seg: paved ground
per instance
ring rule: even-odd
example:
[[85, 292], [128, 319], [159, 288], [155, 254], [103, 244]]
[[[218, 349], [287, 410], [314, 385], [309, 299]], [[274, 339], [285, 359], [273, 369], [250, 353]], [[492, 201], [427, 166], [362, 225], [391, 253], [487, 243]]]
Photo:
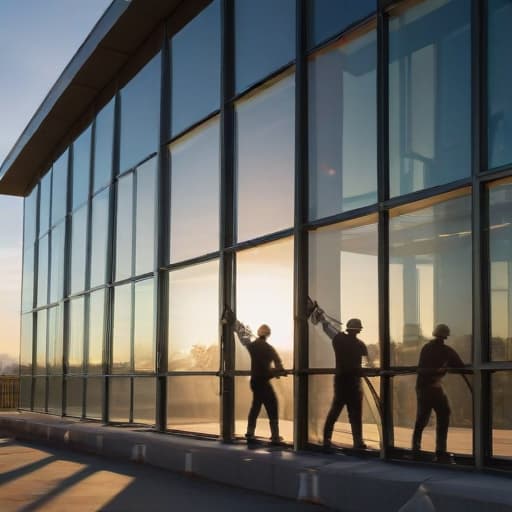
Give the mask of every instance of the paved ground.
[[302, 511], [306, 512], [327, 511], [325, 507], [291, 501], [226, 486], [195, 478], [134, 463], [126, 463], [30, 444], [21, 443], [7, 438], [0, 438], [0, 512], [64, 511], [69, 512], [101, 511], [120, 512], [162, 510], [185, 511], [228, 511], [240, 509], [244, 512], [263, 511]]

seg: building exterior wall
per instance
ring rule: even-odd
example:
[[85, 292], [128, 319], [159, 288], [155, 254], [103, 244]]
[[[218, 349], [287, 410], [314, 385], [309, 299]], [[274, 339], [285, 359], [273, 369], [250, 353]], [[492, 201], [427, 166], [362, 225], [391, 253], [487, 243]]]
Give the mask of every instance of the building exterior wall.
[[[331, 399], [334, 359], [329, 339], [305, 319], [307, 295], [318, 301], [328, 314], [340, 319], [361, 318], [370, 356], [382, 373], [367, 368], [363, 417], [365, 442], [384, 457], [406, 457], [416, 413], [415, 371], [420, 351], [438, 322], [451, 326], [450, 343], [467, 366], [444, 379], [453, 408], [448, 448], [462, 462], [482, 466], [505, 463], [512, 455], [512, 258], [510, 136], [512, 105], [506, 61], [512, 41], [509, 31], [512, 1], [427, 0], [395, 3], [391, 8], [378, 7], [375, 0], [344, 2], [312, 0], [214, 0], [182, 29], [165, 37], [159, 51], [121, 87], [78, 138], [59, 156], [25, 199], [21, 361], [21, 409], [116, 422], [155, 425], [158, 429], [231, 438], [243, 436], [250, 400], [248, 355], [219, 319], [226, 304], [248, 325], [271, 324], [272, 341], [292, 375], [275, 381], [283, 436], [298, 448], [318, 445]], [[345, 411], [336, 426], [334, 441], [341, 446], [352, 443]], [[434, 450], [434, 427], [426, 427], [424, 449]], [[384, 412], [381, 419], [371, 391], [378, 393]], [[267, 435], [267, 423], [260, 420], [257, 433]]]

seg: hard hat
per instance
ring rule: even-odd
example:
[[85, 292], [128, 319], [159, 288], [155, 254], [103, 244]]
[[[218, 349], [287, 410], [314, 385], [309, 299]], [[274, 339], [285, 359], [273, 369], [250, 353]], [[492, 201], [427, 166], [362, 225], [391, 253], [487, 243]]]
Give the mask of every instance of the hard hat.
[[446, 338], [450, 335], [450, 331], [449, 327], [445, 324], [440, 324], [436, 325], [432, 333], [433, 336], [439, 338]]
[[363, 328], [361, 320], [357, 318], [352, 318], [347, 321], [346, 327], [348, 330], [353, 329], [361, 329]]
[[269, 326], [265, 324], [263, 324], [258, 328], [257, 333], [258, 337], [266, 337], [270, 336], [271, 332], [271, 330]]

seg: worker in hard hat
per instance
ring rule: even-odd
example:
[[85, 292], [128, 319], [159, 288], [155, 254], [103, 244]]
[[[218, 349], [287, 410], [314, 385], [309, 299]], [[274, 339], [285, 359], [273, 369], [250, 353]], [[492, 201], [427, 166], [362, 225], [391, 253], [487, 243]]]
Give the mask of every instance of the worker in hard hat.
[[254, 442], [256, 424], [262, 405], [265, 407], [269, 420], [271, 435], [271, 444], [278, 445], [282, 444], [282, 439], [279, 434], [278, 413], [278, 403], [276, 395], [270, 382], [272, 378], [288, 375], [275, 348], [266, 341], [271, 334], [270, 326], [263, 324], [257, 329], [257, 338], [251, 342], [252, 334], [248, 328], [236, 320], [235, 329], [241, 342], [247, 349], [250, 355], [251, 363], [251, 373], [250, 386], [253, 394], [253, 398], [248, 417], [248, 423], [245, 437], [248, 443]]
[[354, 449], [366, 449], [367, 447], [363, 440], [362, 423], [362, 404], [363, 394], [361, 384], [361, 370], [363, 358], [367, 360], [368, 366], [372, 365], [369, 359], [366, 344], [357, 336], [363, 328], [361, 320], [357, 318], [352, 318], [347, 321], [345, 332], [340, 332], [327, 318], [323, 311], [317, 307], [310, 317], [314, 325], [321, 323], [323, 330], [332, 341], [336, 364], [336, 373], [334, 377], [334, 396], [325, 422], [323, 434], [323, 445], [326, 450], [330, 450], [334, 425], [346, 404], [352, 431]]
[[465, 365], [455, 350], [444, 342], [450, 336], [450, 330], [447, 325], [442, 323], [435, 326], [432, 334], [434, 338], [424, 345], [421, 351], [418, 364], [418, 372], [416, 384], [417, 404], [417, 415], [412, 440], [412, 449], [416, 454], [420, 454], [422, 433], [430, 418], [433, 409], [436, 414], [436, 460], [440, 462], [451, 462], [451, 456], [447, 452], [447, 438], [450, 414], [450, 406], [442, 385], [442, 379], [447, 372], [447, 368], [460, 368]]

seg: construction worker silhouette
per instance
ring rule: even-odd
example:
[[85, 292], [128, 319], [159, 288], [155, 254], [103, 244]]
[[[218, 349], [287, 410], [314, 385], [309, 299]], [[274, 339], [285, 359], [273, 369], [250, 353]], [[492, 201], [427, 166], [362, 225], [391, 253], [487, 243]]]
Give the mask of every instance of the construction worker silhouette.
[[282, 444], [282, 439], [279, 434], [278, 413], [278, 401], [270, 380], [274, 377], [286, 376], [287, 372], [284, 369], [280, 358], [275, 349], [266, 340], [271, 334], [270, 326], [263, 324], [258, 328], [256, 340], [251, 341], [252, 333], [249, 328], [235, 320], [235, 329], [241, 342], [248, 350], [251, 361], [251, 374], [250, 385], [253, 395], [252, 403], [248, 416], [247, 432], [245, 436], [248, 443], [256, 441], [255, 434], [256, 422], [262, 406], [265, 407], [269, 420], [271, 435], [271, 444], [278, 445]]
[[334, 377], [334, 394], [330, 409], [325, 422], [323, 434], [323, 445], [326, 450], [331, 449], [331, 442], [334, 426], [345, 405], [347, 406], [353, 441], [353, 447], [357, 449], [366, 449], [367, 447], [363, 440], [362, 431], [362, 404], [363, 394], [361, 384], [361, 376], [362, 358], [366, 357], [370, 366], [366, 344], [357, 337], [363, 328], [360, 318], [351, 318], [346, 325], [346, 332], [340, 332], [327, 318], [321, 309], [317, 308], [311, 316], [313, 324], [321, 323], [324, 331], [331, 340], [335, 355], [336, 367], [336, 373]]
[[412, 440], [412, 448], [417, 456], [421, 449], [421, 440], [423, 431], [429, 420], [433, 409], [436, 414], [436, 460], [440, 462], [452, 462], [452, 456], [447, 453], [447, 438], [450, 414], [450, 406], [442, 385], [442, 379], [447, 372], [447, 368], [460, 368], [465, 365], [455, 350], [444, 343], [450, 333], [450, 328], [445, 324], [437, 324], [434, 329], [432, 334], [434, 338], [424, 345], [421, 351], [418, 364], [418, 372], [416, 384], [417, 406], [417, 415]]

